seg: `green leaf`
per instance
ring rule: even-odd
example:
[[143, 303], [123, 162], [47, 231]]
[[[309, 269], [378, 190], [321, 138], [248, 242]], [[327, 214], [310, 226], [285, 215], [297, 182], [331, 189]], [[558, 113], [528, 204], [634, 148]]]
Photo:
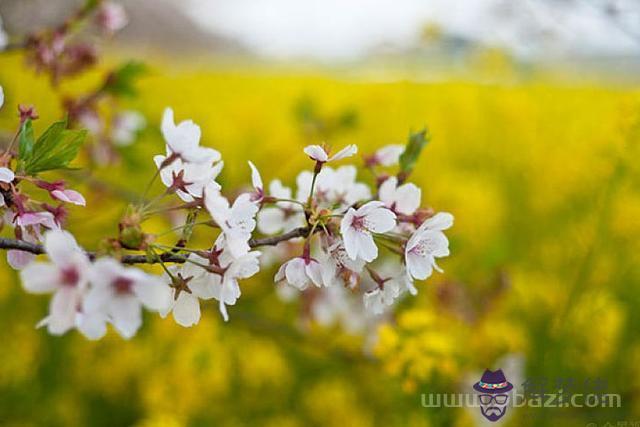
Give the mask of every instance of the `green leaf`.
[[127, 96], [131, 97], [136, 95], [137, 93], [135, 86], [136, 80], [147, 72], [147, 68], [142, 62], [131, 61], [126, 63], [112, 73], [105, 87], [105, 91], [116, 96]]
[[31, 119], [26, 119], [22, 125], [20, 133], [19, 143], [18, 156], [19, 161], [24, 162], [28, 160], [32, 153], [35, 142], [34, 133]]
[[400, 168], [400, 172], [399, 177], [401, 177], [401, 181], [404, 181], [411, 173], [423, 149], [431, 139], [427, 129], [425, 128], [420, 131], [410, 134], [408, 142], [404, 151], [399, 158]]
[[66, 120], [55, 122], [44, 132], [33, 146], [31, 154], [24, 162], [24, 168], [25, 172], [31, 175], [50, 170], [67, 168], [69, 164], [77, 155], [81, 145], [85, 139], [87, 132], [86, 130], [74, 130], [66, 129], [67, 124]]

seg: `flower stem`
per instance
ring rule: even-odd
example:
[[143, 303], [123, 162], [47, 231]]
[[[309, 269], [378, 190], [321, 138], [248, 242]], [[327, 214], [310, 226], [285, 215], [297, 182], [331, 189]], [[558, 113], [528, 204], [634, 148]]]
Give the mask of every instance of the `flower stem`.
[[314, 172], [310, 189], [310, 193], [307, 202], [307, 206], [310, 210], [315, 187], [315, 184], [318, 176], [322, 168], [323, 163], [321, 162], [316, 162], [316, 165], [314, 169]]
[[307, 206], [304, 203], [297, 200], [284, 198], [275, 198], [271, 203], [285, 202], [297, 204], [303, 207]]

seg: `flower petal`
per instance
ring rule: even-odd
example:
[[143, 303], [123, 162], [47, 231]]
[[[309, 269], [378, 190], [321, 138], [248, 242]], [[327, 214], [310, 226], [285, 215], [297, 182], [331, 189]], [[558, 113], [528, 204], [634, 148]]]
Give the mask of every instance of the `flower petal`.
[[107, 319], [104, 313], [96, 312], [98, 313], [83, 314], [79, 312], [76, 316], [76, 322], [78, 330], [87, 338], [90, 340], [99, 340], [107, 333]]
[[288, 283], [297, 288], [301, 290], [305, 289], [307, 287], [309, 280], [306, 274], [304, 259], [297, 257], [287, 262], [287, 266], [285, 270], [285, 275]]
[[53, 335], [62, 335], [75, 326], [75, 320], [79, 301], [78, 294], [75, 288], [63, 287], [56, 292], [51, 300], [47, 326], [49, 332]]
[[252, 183], [254, 188], [258, 190], [263, 190], [264, 186], [263, 187], [263, 182], [259, 172], [255, 165], [250, 161], [248, 161], [248, 163], [251, 169], [252, 173]]
[[144, 306], [148, 309], [156, 311], [164, 311], [171, 305], [172, 293], [172, 289], [163, 282], [160, 277], [151, 276], [146, 280], [137, 282], [133, 288], [136, 295]]
[[15, 174], [14, 173], [11, 169], [4, 167], [0, 167], [0, 182], [8, 183], [12, 182], [15, 178]]
[[399, 160], [400, 155], [404, 152], [406, 146], [397, 144], [388, 145], [377, 150], [375, 154], [376, 159], [380, 165], [385, 166], [391, 166], [396, 164]]
[[111, 319], [114, 327], [123, 338], [128, 339], [133, 337], [142, 324], [142, 314], [140, 302], [133, 296], [116, 298], [112, 303], [109, 311], [111, 315]]
[[357, 235], [357, 241], [359, 257], [365, 261], [370, 262], [377, 258], [378, 254], [378, 249], [375, 243], [373, 238], [370, 234], [358, 232]]
[[44, 235], [44, 247], [47, 254], [54, 263], [59, 266], [67, 266], [81, 251], [74, 237], [69, 232], [62, 230], [51, 230]]
[[25, 251], [17, 250], [9, 250], [7, 253], [7, 260], [10, 266], [15, 269], [20, 270], [28, 265], [35, 259], [35, 255], [31, 253]]
[[79, 192], [72, 190], [68, 189], [66, 190], [55, 190], [51, 192], [51, 196], [58, 200], [65, 202], [70, 203], [81, 206], [85, 206], [86, 202], [83, 196]]
[[391, 208], [395, 201], [395, 192], [397, 184], [397, 178], [394, 176], [388, 178], [380, 185], [379, 190], [379, 196], [380, 200], [384, 202], [387, 207]]
[[347, 146], [332, 156], [329, 160], [331, 161], [335, 161], [343, 159], [352, 156], [357, 153], [357, 146], [353, 144]]
[[320, 287], [323, 285], [322, 268], [318, 262], [312, 260], [310, 263], [305, 266], [305, 272], [307, 277], [311, 279], [311, 280], [316, 286]]
[[421, 201], [421, 189], [412, 183], [407, 183], [397, 188], [395, 196], [396, 210], [401, 213], [407, 215], [411, 215], [419, 208]]
[[268, 207], [263, 209], [258, 213], [257, 218], [257, 222], [258, 228], [262, 233], [267, 234], [273, 234], [277, 233], [283, 229], [284, 223], [284, 212], [280, 208], [276, 207]]
[[322, 146], [318, 145], [310, 145], [304, 148], [304, 153], [306, 154], [312, 159], [321, 162], [326, 162], [329, 160], [326, 152]]
[[441, 231], [449, 228], [453, 225], [454, 219], [453, 215], [449, 213], [445, 212], [440, 212], [425, 221], [420, 227], [421, 230], [425, 228], [433, 230], [437, 230]]
[[274, 197], [278, 198], [287, 199], [291, 199], [292, 195], [292, 190], [282, 184], [282, 183], [279, 179], [275, 179], [270, 182], [269, 187], [269, 194]]
[[379, 208], [371, 211], [366, 215], [366, 220], [367, 228], [371, 231], [377, 233], [385, 233], [391, 230], [395, 227], [396, 223], [396, 215], [390, 210], [386, 208]]
[[26, 292], [37, 294], [54, 292], [59, 285], [57, 279], [59, 272], [56, 266], [49, 263], [33, 262], [20, 272], [21, 283]]
[[173, 310], [173, 315], [175, 322], [184, 327], [190, 327], [198, 323], [201, 315], [200, 310], [200, 305], [197, 297], [191, 295], [186, 292], [181, 292], [176, 301]]
[[384, 203], [378, 200], [374, 200], [376, 201], [371, 201], [366, 203], [363, 205], [355, 212], [357, 216], [363, 216], [376, 209], [384, 207]]
[[414, 278], [418, 280], [424, 280], [428, 278], [432, 273], [432, 262], [431, 264], [432, 257], [423, 257], [413, 253], [408, 252], [405, 257], [407, 269], [408, 273]]

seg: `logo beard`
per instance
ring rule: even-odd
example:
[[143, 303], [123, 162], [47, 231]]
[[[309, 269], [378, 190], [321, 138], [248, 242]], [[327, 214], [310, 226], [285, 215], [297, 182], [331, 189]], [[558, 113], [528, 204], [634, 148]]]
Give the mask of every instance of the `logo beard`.
[[504, 414], [506, 410], [506, 407], [502, 408], [495, 406], [491, 406], [486, 408], [486, 409], [481, 407], [481, 411], [484, 416], [490, 421], [496, 421], [501, 418]]

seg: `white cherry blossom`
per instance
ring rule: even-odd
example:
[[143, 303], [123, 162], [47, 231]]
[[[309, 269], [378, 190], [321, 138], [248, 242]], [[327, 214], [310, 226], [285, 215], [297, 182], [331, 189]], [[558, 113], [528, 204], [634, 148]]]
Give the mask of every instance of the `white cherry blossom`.
[[[93, 312], [84, 312], [81, 306], [75, 316], [75, 327], [82, 335], [91, 340], [99, 340], [107, 333], [107, 315], [104, 313], [99, 311]], [[46, 325], [47, 321], [46, 319], [41, 322], [40, 326]]]
[[225, 241], [231, 253], [235, 257], [239, 257], [249, 252], [250, 248], [248, 242], [256, 225], [255, 217], [259, 208], [256, 204], [251, 201], [251, 194], [244, 193], [237, 197], [232, 206], [229, 205], [229, 201], [215, 189], [208, 187], [205, 190], [205, 207], [221, 229], [225, 237]]
[[[174, 317], [178, 323], [184, 326], [189, 326], [198, 322], [200, 315], [199, 298], [204, 300], [214, 298], [219, 302], [219, 310], [225, 321], [228, 321], [227, 305], [234, 305], [242, 293], [237, 280], [249, 278], [259, 271], [259, 251], [251, 251], [237, 258], [230, 254], [224, 241], [224, 235], [219, 235], [214, 249], [216, 266], [224, 270], [224, 274], [210, 272], [195, 264], [187, 263], [182, 270], [182, 277], [186, 279], [190, 278], [187, 284], [192, 293], [185, 296], [179, 296], [175, 303], [175, 307], [178, 307], [178, 314], [174, 311]], [[210, 265], [210, 260], [191, 253], [188, 259], [201, 265]]]
[[[273, 206], [269, 206], [265, 207], [259, 211], [257, 217], [258, 229], [265, 234], [274, 234], [282, 231], [287, 232], [293, 229], [304, 225], [304, 214], [301, 206], [295, 203], [284, 201], [279, 201]], [[269, 184], [269, 196], [278, 199], [292, 199], [292, 190], [282, 185], [281, 181], [276, 179]]]
[[[258, 273], [260, 268], [259, 258], [261, 254], [259, 251], [251, 251], [239, 257], [233, 257], [230, 253], [222, 252], [220, 259], [221, 267], [225, 268], [220, 287], [214, 287], [214, 298], [218, 300], [220, 312], [226, 322], [229, 318], [226, 307], [228, 305], [234, 305], [241, 294], [240, 288], [238, 282], [239, 279], [246, 279]], [[217, 247], [225, 247], [224, 241], [224, 237], [219, 237]]]
[[[337, 204], [343, 208], [351, 205], [358, 201], [365, 200], [371, 198], [371, 192], [368, 186], [363, 183], [356, 182], [357, 169], [351, 165], [346, 165], [335, 169], [328, 167], [324, 167], [317, 176], [314, 189], [314, 199], [319, 206], [328, 207]], [[310, 192], [313, 178], [313, 173], [309, 171], [302, 171], [296, 179], [297, 187], [296, 200], [302, 202], [306, 202]]]
[[171, 303], [171, 289], [158, 277], [148, 274], [138, 268], [125, 267], [112, 258], [101, 258], [91, 265], [89, 276], [91, 287], [87, 294], [83, 304], [83, 312], [92, 313], [98, 312], [104, 314], [103, 319], [112, 323], [115, 328], [122, 337], [126, 339], [133, 337], [142, 324], [142, 307], [155, 311], [166, 310]]
[[[198, 323], [201, 316], [200, 303], [199, 299], [206, 300], [214, 298], [214, 290], [203, 281], [197, 280], [207, 272], [201, 267], [189, 262], [185, 262], [183, 266], [179, 268], [170, 266], [169, 270], [176, 279], [185, 285], [189, 289], [179, 289], [174, 287], [171, 291], [171, 295], [170, 304], [160, 311], [160, 315], [164, 318], [171, 312], [176, 323], [184, 327], [190, 327]], [[199, 262], [204, 259], [191, 253], [188, 258], [191, 261]], [[162, 277], [165, 283], [172, 283], [172, 279], [166, 274]]]
[[397, 144], [391, 144], [393, 145], [388, 145], [377, 150], [374, 154], [374, 159], [375, 163], [384, 166], [392, 166], [398, 163], [400, 155], [404, 152], [406, 146]]
[[219, 161], [221, 157], [220, 152], [211, 148], [203, 147], [199, 146], [201, 134], [200, 127], [190, 120], [185, 120], [176, 125], [174, 121], [174, 114], [172, 108], [166, 108], [163, 116], [161, 129], [169, 151], [169, 155], [174, 154], [179, 157], [184, 161], [192, 163], [209, 163]]
[[289, 260], [281, 266], [275, 276], [274, 280], [276, 283], [284, 280], [292, 286], [300, 290], [305, 290], [311, 283], [319, 287], [323, 285], [322, 276], [322, 271], [321, 266], [318, 261], [307, 256], [308, 257], [296, 257]]
[[356, 334], [362, 333], [367, 326], [367, 314], [361, 301], [351, 297], [350, 291], [340, 285], [320, 289], [319, 294], [312, 302], [311, 313], [314, 319], [321, 325], [326, 326], [330, 326], [334, 324], [339, 324], [347, 333]]
[[394, 303], [399, 296], [401, 287], [397, 280], [392, 279], [385, 282], [382, 288], [378, 287], [372, 290], [366, 292], [363, 296], [363, 301], [365, 309], [376, 315], [382, 314], [386, 309]]
[[[318, 203], [320, 205], [329, 205], [332, 196], [331, 192], [334, 181], [334, 170], [329, 167], [324, 167], [317, 176], [314, 189], [314, 198]], [[313, 173], [309, 171], [301, 171], [296, 178], [296, 184], [297, 188], [296, 193], [296, 200], [303, 203], [307, 201], [310, 193], [313, 177]]]
[[119, 146], [129, 146], [135, 141], [137, 133], [146, 127], [146, 120], [144, 116], [137, 111], [129, 110], [120, 112], [113, 120], [112, 137], [114, 143]]
[[319, 261], [321, 265], [322, 280], [325, 287], [334, 286], [350, 287], [356, 284], [360, 277], [359, 273], [363, 270], [365, 263], [362, 259], [352, 260], [348, 255], [345, 249], [343, 241], [339, 239], [327, 239], [325, 246], [319, 257]]
[[215, 162], [212, 167], [211, 163], [194, 163], [186, 162], [179, 158], [172, 161], [169, 165], [162, 166], [168, 156], [156, 155], [153, 159], [160, 171], [160, 176], [161, 180], [166, 187], [175, 189], [178, 196], [185, 202], [190, 202], [197, 198], [202, 198], [205, 187], [210, 186], [217, 190], [221, 189], [219, 185], [215, 180], [220, 173], [224, 165], [223, 161]]
[[349, 257], [353, 260], [360, 258], [367, 262], [373, 261], [378, 255], [378, 250], [371, 233], [384, 233], [393, 229], [396, 224], [396, 217], [394, 213], [385, 207], [383, 203], [379, 201], [372, 201], [365, 204], [358, 209], [350, 208], [342, 219], [340, 228], [344, 243], [345, 249]]
[[332, 175], [331, 180], [331, 187], [330, 198], [333, 203], [337, 203], [344, 207], [349, 206], [359, 201], [366, 200], [371, 198], [371, 192], [369, 186], [363, 183], [356, 182], [357, 169], [351, 165], [346, 165], [333, 170], [329, 170], [329, 174]]
[[44, 237], [44, 248], [52, 263], [33, 262], [20, 272], [22, 283], [26, 291], [32, 293], [53, 293], [48, 316], [41, 324], [46, 325], [50, 333], [56, 335], [63, 334], [76, 325], [76, 316], [82, 304], [82, 299], [88, 283], [90, 262], [87, 256], [77, 244], [74, 238], [70, 233], [60, 230], [53, 230], [46, 233]]
[[405, 250], [405, 260], [408, 273], [414, 278], [419, 280], [423, 280], [429, 277], [434, 269], [440, 272], [442, 271], [438, 266], [435, 259], [449, 255], [449, 242], [443, 231], [451, 227], [454, 219], [450, 213], [439, 213], [427, 220], [417, 229], [407, 242]]
[[383, 182], [379, 189], [379, 198], [388, 208], [395, 212], [407, 215], [411, 215], [420, 207], [421, 197], [421, 190], [414, 183], [408, 183], [398, 186], [398, 181], [396, 177], [392, 176]]
[[340, 160], [352, 156], [357, 153], [357, 146], [352, 144], [347, 146], [333, 155], [334, 156], [329, 157], [329, 153], [325, 147], [318, 145], [310, 145], [304, 148], [304, 153], [306, 154], [313, 160], [323, 163]]
[[399, 262], [391, 260], [387, 258], [377, 265], [374, 270], [369, 268], [369, 274], [363, 277], [361, 285], [366, 291], [363, 296], [364, 307], [372, 314], [377, 315], [381, 314], [391, 307], [402, 294], [407, 291], [413, 295], [417, 293], [412, 280], [408, 274], [404, 265]]

